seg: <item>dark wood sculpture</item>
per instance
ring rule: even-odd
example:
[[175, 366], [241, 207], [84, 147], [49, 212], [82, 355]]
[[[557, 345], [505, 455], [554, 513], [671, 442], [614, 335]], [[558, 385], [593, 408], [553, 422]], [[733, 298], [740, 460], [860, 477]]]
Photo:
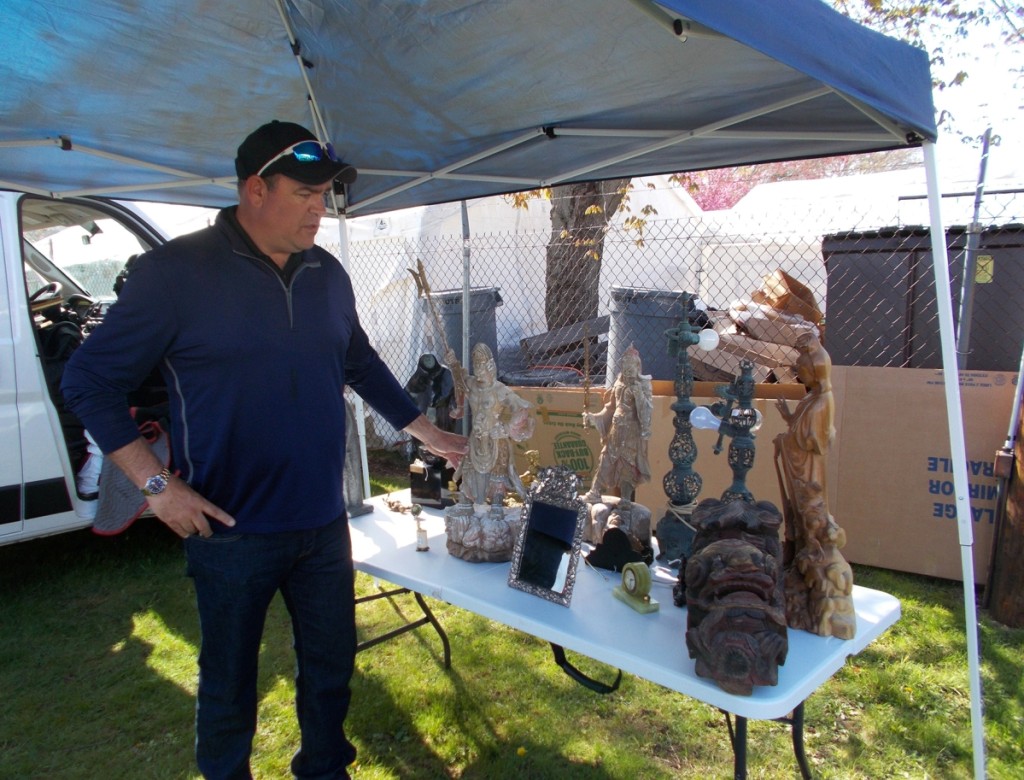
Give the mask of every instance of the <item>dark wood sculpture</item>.
[[[754, 685], [776, 685], [778, 680], [778, 666], [784, 663], [788, 652], [788, 642], [779, 535], [782, 518], [777, 508], [769, 502], [722, 501], [709, 498], [698, 505], [691, 517], [697, 531], [684, 573], [687, 620], [686, 643], [690, 657], [696, 659], [695, 671], [699, 676], [712, 679], [728, 693], [750, 696]], [[678, 584], [674, 595], [678, 605], [680, 594]]]
[[831, 361], [814, 330], [809, 330], [796, 341], [800, 353], [795, 367], [808, 392], [792, 412], [784, 398], [778, 401], [777, 406], [789, 429], [775, 438], [775, 460], [784, 497], [783, 507], [786, 531], [786, 543], [784, 554], [786, 605], [788, 625], [824, 636], [851, 639], [856, 633], [856, 619], [852, 600], [853, 572], [839, 551], [846, 543], [845, 533], [829, 512], [826, 476], [827, 456], [834, 437], [834, 402], [831, 383]]

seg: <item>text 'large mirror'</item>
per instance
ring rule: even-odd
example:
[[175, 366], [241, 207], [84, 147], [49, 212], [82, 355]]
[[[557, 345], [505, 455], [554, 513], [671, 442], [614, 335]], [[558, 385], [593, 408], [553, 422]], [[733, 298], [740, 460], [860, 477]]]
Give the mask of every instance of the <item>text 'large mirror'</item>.
[[586, 505], [578, 495], [579, 477], [568, 469], [560, 466], [541, 468], [529, 490], [523, 510], [521, 529], [513, 553], [509, 581], [510, 586], [569, 607], [576, 575], [586, 517]]

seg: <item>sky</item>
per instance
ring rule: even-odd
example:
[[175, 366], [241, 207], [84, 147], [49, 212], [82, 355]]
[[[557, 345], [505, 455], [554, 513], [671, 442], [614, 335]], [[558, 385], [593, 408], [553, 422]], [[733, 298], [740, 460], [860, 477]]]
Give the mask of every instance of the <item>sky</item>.
[[[941, 134], [937, 148], [941, 178], [977, 178], [981, 156], [980, 146], [963, 144], [953, 130], [972, 136], [980, 136], [989, 126], [1000, 141], [990, 147], [986, 179], [1016, 179], [1019, 184], [1024, 182], [1024, 41], [1019, 38], [1012, 44], [1005, 43], [999, 33], [1008, 29], [1005, 23], [994, 23], [989, 28], [973, 25], [967, 37], [943, 40], [941, 31], [933, 32], [925, 42], [933, 50], [940, 45], [945, 54], [946, 64], [933, 66], [933, 76], [947, 79], [961, 69], [969, 74], [964, 84], [934, 91], [937, 116], [947, 109], [954, 116], [950, 126], [940, 125]], [[990, 14], [996, 14], [994, 3], [984, 0], [978, 4]]]

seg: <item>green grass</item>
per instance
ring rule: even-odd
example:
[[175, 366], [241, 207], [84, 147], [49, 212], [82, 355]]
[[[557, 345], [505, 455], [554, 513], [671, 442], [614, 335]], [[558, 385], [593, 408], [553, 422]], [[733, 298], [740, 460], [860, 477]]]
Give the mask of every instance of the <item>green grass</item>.
[[[0, 548], [0, 779], [196, 778], [191, 750], [198, 626], [178, 540], [155, 521], [144, 520], [114, 539], [81, 532]], [[360, 753], [353, 775], [361, 780], [423, 779], [702, 778], [731, 776], [732, 756], [722, 714], [710, 707], [628, 675], [617, 693], [601, 697], [575, 684], [554, 665], [546, 643], [440, 602], [430, 602], [452, 642], [453, 669], [443, 670], [440, 640], [428, 627], [360, 653], [348, 730]], [[903, 604], [902, 619], [807, 701], [807, 751], [817, 778], [970, 778], [972, 773], [969, 697], [961, 584], [855, 565], [856, 582], [895, 594]], [[982, 615], [981, 636], [989, 776], [997, 780], [1024, 777], [1023, 630], [1009, 630]], [[260, 723], [253, 762], [257, 778], [284, 778], [299, 738], [293, 712], [293, 664], [287, 615], [277, 600], [268, 619], [260, 673]], [[774, 722], [750, 722], [750, 778], [797, 777], [787, 728]], [[409, 596], [359, 606], [360, 630], [367, 638], [418, 614]], [[572, 659], [592, 676], [610, 680], [615, 671], [581, 658]], [[357, 588], [370, 593], [376, 583], [360, 574]], [[683, 637], [665, 653], [686, 653]]]

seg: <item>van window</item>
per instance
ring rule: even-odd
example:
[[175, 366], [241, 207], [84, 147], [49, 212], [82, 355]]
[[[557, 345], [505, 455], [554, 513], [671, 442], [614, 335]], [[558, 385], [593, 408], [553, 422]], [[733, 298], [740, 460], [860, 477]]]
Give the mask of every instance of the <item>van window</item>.
[[27, 286], [30, 295], [53, 281], [61, 284], [65, 295], [76, 292], [95, 300], [114, 299], [114, 281], [131, 256], [147, 251], [151, 247], [119, 221], [97, 209], [69, 201], [27, 198], [22, 201], [21, 222]]

